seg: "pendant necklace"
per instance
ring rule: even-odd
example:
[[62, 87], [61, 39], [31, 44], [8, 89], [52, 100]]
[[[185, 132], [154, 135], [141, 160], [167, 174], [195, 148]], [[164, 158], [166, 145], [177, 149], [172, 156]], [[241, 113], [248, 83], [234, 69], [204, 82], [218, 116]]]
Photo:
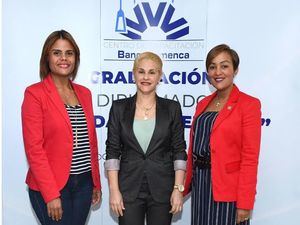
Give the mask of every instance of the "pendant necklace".
[[216, 109], [219, 109], [223, 104], [224, 103], [225, 104], [227, 100], [227, 98], [223, 99], [224, 100], [223, 103], [221, 102], [218, 95], [217, 95], [215, 99], [216, 99], [215, 105]]
[[72, 94], [73, 96], [74, 92], [71, 88], [71, 90], [69, 94], [67, 94], [63, 93], [64, 96], [67, 102], [69, 103], [69, 100]]
[[148, 120], [149, 111], [152, 109], [153, 105], [152, 106], [148, 108], [144, 107], [144, 120]]
[[77, 115], [76, 106], [75, 108], [75, 146], [77, 149], [78, 145], [78, 136], [77, 121]]
[[220, 106], [221, 106], [221, 102], [218, 96], [216, 96], [216, 101], [215, 106], [218, 111]]
[[78, 135], [77, 118], [77, 113], [76, 106], [73, 107], [70, 103], [69, 100], [72, 94], [73, 95], [74, 95], [74, 91], [71, 86], [68, 86], [69, 92], [69, 94], [67, 94], [64, 92], [62, 87], [56, 87], [61, 96], [61, 97], [67, 106], [70, 107], [74, 114], [75, 123], [74, 130], [74, 142], [76, 149], [78, 146]]
[[[73, 108], [74, 112], [75, 125], [74, 130], [75, 136], [74, 134], [75, 142], [74, 140], [75, 144], [76, 149], [78, 146], [78, 129], [77, 125], [78, 126], [77, 122], [78, 122], [77, 118], [78, 114], [77, 116], [78, 110], [77, 112], [77, 107], [75, 104], [74, 108], [72, 105], [71, 107]], [[69, 98], [72, 96], [68, 95], [65, 95], [65, 98], [66, 96], [68, 102], [69, 102]], [[72, 89], [71, 94], [74, 94], [74, 92]]]
[[143, 120], [148, 120], [149, 119], [149, 115], [150, 111], [153, 107], [155, 105], [155, 101], [150, 107], [146, 107], [142, 106], [140, 107], [144, 112]]

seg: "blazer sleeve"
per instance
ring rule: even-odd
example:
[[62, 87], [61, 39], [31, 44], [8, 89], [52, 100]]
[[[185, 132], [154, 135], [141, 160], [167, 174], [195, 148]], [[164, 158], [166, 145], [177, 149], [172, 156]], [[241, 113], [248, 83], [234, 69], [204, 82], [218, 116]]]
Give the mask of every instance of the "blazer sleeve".
[[242, 142], [241, 157], [240, 172], [237, 197], [237, 208], [246, 209], [252, 209], [254, 204], [256, 191], [257, 177], [257, 172], [259, 152], [260, 148], [261, 132], [261, 105], [259, 100], [256, 99], [250, 103], [245, 104], [243, 112], [242, 123]]
[[22, 122], [23, 136], [25, 151], [29, 165], [31, 171], [38, 185], [40, 191], [46, 203], [60, 196], [60, 193], [54, 176], [52, 171], [44, 148], [43, 147], [44, 140], [43, 129], [43, 113], [41, 101], [37, 96], [27, 88], [24, 95], [24, 100], [22, 106]]
[[120, 120], [116, 103], [117, 102], [113, 102], [110, 110], [108, 123], [107, 126], [108, 130], [106, 144], [106, 169], [110, 169], [112, 164], [118, 164], [115, 166], [119, 166], [119, 161], [121, 154], [121, 149], [120, 128]]
[[181, 108], [179, 103], [176, 103], [175, 106], [174, 120], [173, 121], [172, 128], [171, 145], [173, 149], [173, 159], [174, 161], [178, 160], [182, 160], [186, 161], [187, 160], [186, 147], [186, 143], [184, 139], [184, 129], [182, 119], [182, 113]]

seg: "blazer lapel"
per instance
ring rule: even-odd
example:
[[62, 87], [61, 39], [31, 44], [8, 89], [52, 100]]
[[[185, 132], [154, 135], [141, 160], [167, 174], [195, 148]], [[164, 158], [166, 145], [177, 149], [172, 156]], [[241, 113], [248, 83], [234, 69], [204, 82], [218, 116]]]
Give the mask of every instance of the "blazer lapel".
[[124, 122], [127, 128], [128, 128], [127, 131], [129, 132], [129, 136], [132, 137], [133, 141], [137, 148], [137, 151], [143, 154], [145, 154], [138, 141], [134, 133], [133, 128], [134, 119], [136, 107], [136, 96], [135, 94], [132, 98], [128, 98], [128, 104], [125, 106], [124, 111], [124, 118], [125, 118]]
[[93, 133], [92, 132], [92, 128], [93, 123], [95, 123], [94, 119], [94, 115], [92, 110], [92, 106], [90, 106], [90, 102], [88, 102], [93, 100], [88, 98], [90, 97], [83, 95], [83, 94], [79, 89], [77, 85], [70, 81], [77, 97], [81, 105], [84, 112], [84, 114], [86, 118], [88, 129], [89, 134]]
[[160, 126], [163, 125], [165, 115], [168, 115], [167, 112], [164, 111], [166, 110], [163, 106], [162, 108], [161, 102], [158, 96], [156, 96], [156, 112], [155, 123], [155, 127], [153, 133], [153, 134], [149, 143], [146, 153], [147, 155], [151, 154], [152, 150], [154, 150], [154, 146], [158, 139], [160, 138], [159, 133]]
[[87, 102], [86, 101], [87, 97], [83, 95], [82, 94], [76, 85], [77, 84], [71, 83], [75, 93], [85, 113], [85, 115], [86, 117], [89, 112], [86, 111], [89, 109], [89, 108], [87, 104], [89, 103]]
[[196, 117], [197, 118], [206, 108], [216, 95], [216, 92], [214, 92], [214, 93], [208, 96], [206, 97], [208, 98], [203, 99], [201, 103], [200, 102], [199, 106], [197, 106], [196, 110], [193, 120], [194, 122]]
[[61, 115], [63, 117], [69, 128], [71, 135], [73, 135], [70, 120], [67, 111], [65, 108], [64, 104], [59, 95], [57, 91], [54, 83], [52, 79], [50, 73], [43, 81], [43, 83], [46, 89], [46, 93], [49, 97]]
[[218, 116], [217, 117], [213, 126], [212, 130], [214, 130], [229, 116], [235, 107], [239, 96], [239, 92], [238, 88], [234, 85], [234, 86], [230, 94], [229, 98], [227, 102], [224, 106], [222, 110], [220, 111]]

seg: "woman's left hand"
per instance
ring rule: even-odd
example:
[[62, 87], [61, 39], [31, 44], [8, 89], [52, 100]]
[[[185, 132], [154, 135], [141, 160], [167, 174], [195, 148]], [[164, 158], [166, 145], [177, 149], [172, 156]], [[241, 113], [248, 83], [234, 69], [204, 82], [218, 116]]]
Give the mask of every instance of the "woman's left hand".
[[100, 203], [101, 197], [102, 197], [102, 193], [101, 190], [99, 190], [95, 188], [93, 189], [92, 200], [92, 205], [96, 205], [96, 204]]
[[174, 189], [172, 193], [170, 201], [171, 203], [172, 209], [171, 207], [170, 213], [175, 214], [181, 211], [182, 211], [183, 207], [183, 194], [176, 189]]
[[250, 216], [251, 210], [241, 209], [237, 209], [236, 212], [236, 223], [238, 224], [245, 221], [250, 219]]

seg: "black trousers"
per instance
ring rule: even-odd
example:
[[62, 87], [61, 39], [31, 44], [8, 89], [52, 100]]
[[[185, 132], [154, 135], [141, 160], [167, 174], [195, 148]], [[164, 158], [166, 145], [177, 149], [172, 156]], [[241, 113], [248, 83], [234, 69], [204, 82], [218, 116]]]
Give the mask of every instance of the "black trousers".
[[123, 216], [119, 217], [119, 225], [145, 225], [145, 217], [146, 219], [146, 225], [170, 225], [172, 218], [172, 214], [168, 212], [170, 211], [171, 207], [170, 203], [160, 203], [155, 201], [152, 197], [148, 187], [147, 179], [148, 178], [144, 177], [139, 194], [137, 198], [134, 202], [124, 202], [124, 206], [125, 208]]

